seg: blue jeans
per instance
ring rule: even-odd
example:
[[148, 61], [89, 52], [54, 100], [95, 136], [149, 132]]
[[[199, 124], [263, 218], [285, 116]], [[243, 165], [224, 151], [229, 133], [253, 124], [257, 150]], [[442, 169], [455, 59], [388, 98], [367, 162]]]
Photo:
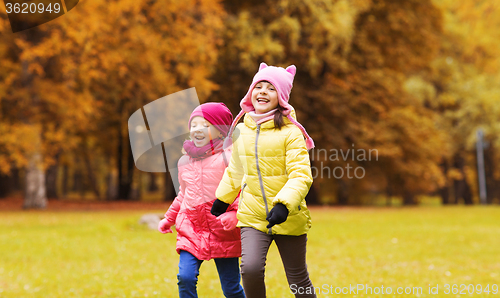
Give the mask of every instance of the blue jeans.
[[[199, 274], [199, 269], [203, 261], [204, 260], [199, 260], [190, 253], [186, 251], [181, 250], [180, 255], [178, 280], [179, 298], [189, 298], [198, 297], [196, 288]], [[242, 287], [240, 284], [240, 274], [238, 258], [219, 258], [214, 259], [218, 272], [222, 290], [225, 297], [230, 298], [245, 298], [244, 292]]]

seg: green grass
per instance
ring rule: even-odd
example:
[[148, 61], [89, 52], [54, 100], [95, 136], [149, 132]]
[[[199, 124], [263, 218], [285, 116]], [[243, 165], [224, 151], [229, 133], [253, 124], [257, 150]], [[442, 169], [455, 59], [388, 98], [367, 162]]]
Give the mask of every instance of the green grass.
[[[500, 293], [456, 295], [444, 293], [444, 284], [500, 285], [500, 207], [451, 207], [377, 208], [324, 208], [312, 210], [313, 226], [308, 236], [308, 263], [311, 279], [316, 287], [332, 289], [365, 283], [372, 288], [389, 287], [394, 291], [399, 287], [422, 287], [421, 295], [378, 295], [361, 292], [339, 296], [351, 297], [499, 297]], [[132, 211], [100, 212], [31, 212], [0, 212], [0, 297], [177, 297], [176, 279], [178, 256], [175, 251], [175, 234], [163, 235], [139, 225], [137, 221], [144, 212]], [[273, 245], [269, 254], [266, 275], [268, 297], [291, 297], [276, 247]], [[200, 273], [199, 288], [200, 297], [223, 297], [213, 261], [203, 262]], [[428, 284], [439, 285], [439, 295], [428, 294]], [[323, 290], [319, 297], [339, 297]], [[154, 210], [160, 213], [165, 210]]]

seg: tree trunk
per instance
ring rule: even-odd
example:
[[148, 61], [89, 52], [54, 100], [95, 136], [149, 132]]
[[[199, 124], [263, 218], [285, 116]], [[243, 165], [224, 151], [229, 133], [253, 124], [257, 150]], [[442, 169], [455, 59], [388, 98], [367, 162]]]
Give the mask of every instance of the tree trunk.
[[75, 192], [79, 192], [82, 197], [84, 196], [85, 191], [85, 187], [82, 172], [81, 174], [81, 170], [78, 169], [74, 171], [73, 176], [73, 186], [72, 190]]
[[[308, 205], [320, 205], [320, 201], [319, 196], [314, 183], [313, 183], [310, 188], [308, 193], [306, 195], [305, 199]], [[311, 166], [312, 168], [314, 164], [314, 160], [311, 160]]]
[[[36, 132], [35, 139], [31, 140], [33, 147], [33, 152], [29, 153], [28, 160], [28, 164], [25, 175], [25, 192], [23, 208], [28, 209], [42, 209], [47, 207], [47, 201], [45, 183], [45, 172], [42, 165], [43, 163], [43, 159], [41, 151], [42, 141], [42, 130], [37, 125], [40, 123], [33, 123], [30, 117], [22, 119], [28, 124], [32, 124]], [[36, 107], [40, 105], [40, 100], [32, 85], [33, 77], [28, 70], [28, 61], [24, 60], [21, 62], [22, 68], [22, 87], [27, 90], [26, 99], [30, 102], [32, 107]], [[25, 31], [21, 38], [24, 38], [26, 42], [32, 43], [34, 47], [39, 44], [41, 37], [40, 31], [35, 28]]]
[[443, 205], [448, 205], [450, 202], [450, 193], [449, 188], [447, 174], [448, 176], [448, 164], [446, 160], [445, 160], [441, 163], [440, 167], [441, 166], [443, 173], [445, 177], [446, 181], [444, 186], [438, 190], [439, 196], [441, 197], [441, 201]]
[[469, 185], [467, 182], [464, 169], [465, 162], [464, 158], [460, 155], [456, 154], [454, 158], [454, 167], [458, 169], [462, 175], [462, 179], [458, 180], [454, 180], [455, 199], [454, 203], [457, 205], [461, 197], [464, 201], [464, 204], [469, 205], [473, 204], [472, 197], [472, 193]]
[[348, 184], [344, 181], [340, 179], [338, 180], [337, 181], [337, 201], [339, 205], [348, 205], [349, 197], [349, 191]]
[[164, 193], [164, 201], [172, 201], [175, 199], [176, 195], [175, 187], [174, 186], [170, 173], [167, 168], [167, 172], [164, 175], [165, 180], [164, 183], [165, 188]]
[[4, 198], [9, 196], [13, 191], [18, 191], [22, 190], [20, 180], [19, 182], [20, 178], [19, 170], [16, 166], [12, 166], [9, 174], [0, 174], [0, 198]]
[[403, 194], [403, 205], [407, 206], [416, 205], [415, 194], [411, 192], [405, 190]]
[[51, 165], [47, 170], [46, 173], [46, 184], [47, 198], [49, 198], [58, 199], [57, 188], [57, 180], [59, 165], [59, 155], [58, 153], [55, 157], [55, 164]]
[[63, 198], [66, 198], [67, 196], [68, 191], [69, 173], [69, 168], [67, 164], [64, 164], [63, 169], [62, 189], [62, 194]]
[[310, 188], [309, 191], [306, 196], [305, 199], [307, 203], [307, 205], [320, 205], [320, 202], [317, 190], [313, 183]]
[[445, 185], [445, 186], [439, 189], [438, 191], [439, 195], [441, 198], [441, 202], [443, 205], [447, 205], [450, 204], [450, 193], [448, 185]]
[[135, 163], [134, 163], [132, 151], [130, 142], [129, 142], [127, 138], [127, 147], [126, 145], [127, 153], [127, 180], [129, 195], [129, 199], [131, 199], [130, 192], [132, 191], [132, 187], [134, 175]]
[[80, 170], [76, 172], [77, 176], [77, 180], [79, 187], [80, 196], [82, 199], [85, 198], [85, 194], [87, 190], [87, 186], [86, 182], [84, 178], [84, 175], [81, 170]]
[[0, 198], [4, 198], [8, 196], [11, 193], [12, 189], [12, 178], [10, 175], [0, 174]]
[[388, 207], [392, 205], [392, 197], [394, 196], [394, 192], [392, 184], [390, 179], [388, 177], [387, 181], [388, 179], [386, 190], [386, 206], [388, 206]]
[[125, 139], [123, 136], [121, 126], [119, 131], [118, 154], [118, 181], [119, 185], [118, 188], [118, 199], [127, 200], [131, 199], [131, 190], [133, 179], [133, 169], [135, 165], [133, 159], [130, 144], [124, 145]]
[[93, 171], [91, 162], [87, 147], [85, 147], [85, 151], [83, 155], [85, 165], [90, 185], [90, 186], [92, 190], [96, 196], [97, 199], [100, 200], [100, 194], [99, 190], [97, 186], [97, 182], [95, 176], [94, 171]]
[[26, 183], [24, 203], [23, 208], [28, 209], [42, 209], [46, 208], [47, 204], [46, 192], [45, 185], [45, 174], [42, 168], [42, 157], [41, 153], [37, 152], [30, 157], [29, 164], [26, 170]]
[[109, 172], [106, 178], [107, 182], [107, 186], [106, 197], [107, 200], [116, 200], [117, 198], [117, 186], [115, 180], [113, 176], [113, 173]]
[[486, 181], [487, 197], [487, 203], [490, 204], [493, 202], [494, 198], [499, 198], [500, 196], [499, 192], [500, 188], [498, 186], [500, 185], [500, 181], [495, 179], [495, 175], [494, 174], [496, 170], [495, 163], [495, 153], [493, 145], [488, 145], [484, 151], [484, 159]]
[[136, 174], [135, 172], [136, 185], [137, 183], [136, 187], [133, 187], [133, 185], [131, 185], [130, 195], [129, 200], [136, 201], [140, 201], [142, 196], [142, 172], [137, 172]]
[[11, 170], [12, 184], [11, 186], [14, 191], [20, 191], [23, 189], [21, 183], [20, 172], [18, 167], [14, 166]]
[[472, 205], [473, 203], [472, 198], [472, 194], [469, 186], [466, 180], [464, 179], [460, 179], [462, 180], [456, 180], [454, 181], [455, 195], [455, 204], [458, 204], [460, 199], [464, 199], [464, 204], [468, 205]]
[[155, 173], [148, 173], [149, 180], [148, 191], [149, 192], [155, 192], [159, 190], [159, 188], [158, 184], [156, 180], [156, 176]]

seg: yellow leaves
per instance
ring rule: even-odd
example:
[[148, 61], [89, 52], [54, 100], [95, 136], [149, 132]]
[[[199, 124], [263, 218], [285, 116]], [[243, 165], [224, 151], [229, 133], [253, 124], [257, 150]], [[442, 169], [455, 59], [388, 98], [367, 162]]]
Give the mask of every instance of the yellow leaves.
[[12, 164], [16, 164], [19, 168], [28, 164], [27, 156], [29, 156], [38, 150], [40, 146], [39, 137], [41, 127], [37, 125], [32, 125], [19, 123], [11, 124], [1, 121], [0, 124], [0, 135], [2, 136], [0, 139], [0, 158], [3, 162], [3, 166], [0, 166], [0, 171], [7, 174]]
[[491, 1], [484, 1], [480, 2], [472, 0], [465, 1], [435, 0], [434, 2], [444, 10], [446, 18], [445, 29], [447, 34], [458, 37], [462, 39], [461, 50], [464, 59], [472, 63], [490, 73], [497, 72], [500, 66], [500, 62], [498, 58], [500, 55], [500, 7], [497, 2]]
[[314, 1], [306, 1], [299, 5], [297, 9], [301, 10], [300, 6], [303, 5], [309, 10], [309, 14], [303, 14], [297, 19], [301, 25], [301, 41], [302, 45], [306, 50], [307, 63], [306, 65], [312, 77], [318, 77], [324, 62], [328, 63], [332, 68], [338, 68], [343, 62], [336, 53], [340, 51], [341, 56], [347, 55], [351, 49], [351, 45], [355, 30], [354, 24], [359, 13], [359, 9], [348, 1], [340, 1], [320, 1], [317, 3]]
[[428, 82], [418, 76], [413, 76], [408, 78], [404, 84], [403, 87], [407, 93], [411, 95], [413, 99], [417, 100], [417, 105], [422, 106], [427, 103], [434, 107], [436, 92], [435, 88]]
[[37, 75], [38, 76], [43, 76], [45, 73], [42, 65], [39, 63], [34, 62], [34, 63], [29, 64], [28, 69], [28, 73]]
[[463, 179], [464, 178], [462, 173], [459, 169], [455, 168], [452, 168], [448, 170], [447, 174], [447, 178], [451, 180], [451, 181], [456, 180], [458, 181]]
[[271, 32], [276, 35], [284, 35], [289, 41], [290, 51], [294, 53], [297, 49], [301, 31], [301, 26], [298, 20], [285, 15], [282, 17], [272, 22], [268, 27]]

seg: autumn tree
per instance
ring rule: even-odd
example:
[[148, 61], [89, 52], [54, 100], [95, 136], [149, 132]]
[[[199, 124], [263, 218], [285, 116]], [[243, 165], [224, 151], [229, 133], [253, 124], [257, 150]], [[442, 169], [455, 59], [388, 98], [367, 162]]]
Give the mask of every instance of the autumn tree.
[[[3, 102], [9, 102], [1, 107], [7, 114], [16, 115], [15, 110], [23, 111], [24, 105], [29, 107], [31, 114], [23, 114], [25, 119], [39, 123], [39, 130], [42, 134], [40, 147], [44, 149], [42, 159], [46, 167], [61, 158], [71, 167], [80, 167], [86, 174], [84, 179], [97, 196], [102, 196], [102, 181], [113, 168], [118, 168], [119, 187], [118, 198], [129, 199], [133, 180], [134, 166], [130, 149], [126, 124], [129, 116], [145, 104], [163, 96], [190, 87], [196, 87], [199, 97], [204, 101], [217, 86], [209, 78], [217, 61], [217, 46], [221, 41], [219, 37], [224, 12], [217, 1], [172, 1], [142, 2], [121, 0], [104, 3], [83, 2], [66, 15], [37, 28], [42, 34], [37, 42], [19, 39], [19, 35], [11, 36], [10, 43], [2, 43], [2, 67], [13, 69], [11, 77], [5, 75], [8, 82], [1, 86]], [[14, 137], [3, 140], [1, 145], [5, 147], [3, 158], [26, 157], [20, 146], [16, 154], [8, 147]], [[13, 86], [12, 82], [21, 82], [22, 58], [27, 61], [24, 67], [33, 78], [26, 86]], [[2, 129], [8, 130], [10, 125], [22, 126], [22, 117], [12, 115], [10, 122], [2, 121]], [[39, 98], [39, 104], [35, 106], [26, 102], [28, 89]], [[2, 31], [6, 33], [8, 29], [4, 17]]]
[[435, 0], [436, 5], [444, 12], [444, 32], [440, 45], [439, 55], [432, 62], [430, 71], [417, 74], [408, 80], [408, 87], [422, 103], [439, 113], [439, 127], [448, 137], [450, 144], [450, 156], [443, 158], [442, 169], [446, 176], [446, 183], [440, 191], [443, 204], [458, 203], [461, 199], [467, 204], [471, 204], [478, 199], [475, 143], [477, 130], [482, 128], [489, 144], [485, 154], [488, 196], [489, 203], [495, 197], [499, 197], [499, 190], [497, 186], [499, 181], [498, 158], [498, 131], [500, 115], [498, 77], [500, 46], [498, 39], [500, 35], [499, 22], [500, 11], [494, 2], [473, 0], [459, 2], [444, 0]]

